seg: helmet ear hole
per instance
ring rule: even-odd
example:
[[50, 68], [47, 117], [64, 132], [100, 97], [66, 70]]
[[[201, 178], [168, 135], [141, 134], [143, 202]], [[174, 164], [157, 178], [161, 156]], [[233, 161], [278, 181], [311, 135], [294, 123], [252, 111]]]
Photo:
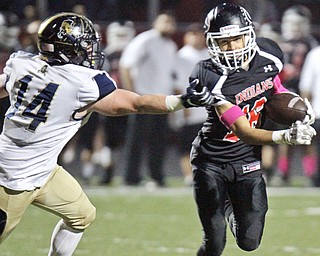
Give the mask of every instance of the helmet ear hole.
[[[59, 13], [48, 18], [40, 25], [38, 33], [38, 45], [39, 51], [48, 61], [51, 65], [74, 64], [92, 68], [101, 67], [104, 60], [104, 54], [99, 50], [100, 38], [91, 21], [84, 16], [73, 13]], [[93, 45], [97, 45], [94, 52]], [[91, 45], [92, 47], [87, 47]]]
[[[204, 26], [205, 29], [206, 41], [209, 53], [214, 64], [222, 68], [231, 70], [246, 67], [254, 57], [256, 52], [256, 36], [254, 30], [254, 26], [249, 13], [242, 7], [237, 5], [224, 3], [213, 8], [207, 15]], [[244, 45], [242, 49], [228, 50], [221, 50], [217, 42], [218, 39], [231, 39], [238, 36], [244, 36]]]

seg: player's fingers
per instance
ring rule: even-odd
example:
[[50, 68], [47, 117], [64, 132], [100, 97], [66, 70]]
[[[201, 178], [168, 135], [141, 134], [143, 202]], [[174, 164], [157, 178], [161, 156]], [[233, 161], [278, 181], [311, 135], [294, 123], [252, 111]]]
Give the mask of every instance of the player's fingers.
[[309, 124], [310, 122], [310, 117], [307, 113], [303, 121], [303, 124]]
[[312, 108], [311, 104], [307, 98], [304, 98], [304, 101], [307, 107], [307, 112], [313, 111], [312, 110]]
[[309, 126], [310, 134], [311, 132], [312, 136], [316, 136], [317, 134], [316, 130], [311, 126]]

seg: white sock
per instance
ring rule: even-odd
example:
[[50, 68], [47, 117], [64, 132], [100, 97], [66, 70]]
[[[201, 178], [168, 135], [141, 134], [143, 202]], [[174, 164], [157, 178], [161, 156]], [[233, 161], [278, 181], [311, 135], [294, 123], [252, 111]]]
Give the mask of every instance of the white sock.
[[83, 234], [83, 231], [76, 230], [69, 227], [65, 224], [63, 220], [60, 220], [54, 229], [51, 239], [51, 243], [49, 252], [48, 256], [71, 256], [75, 250]]

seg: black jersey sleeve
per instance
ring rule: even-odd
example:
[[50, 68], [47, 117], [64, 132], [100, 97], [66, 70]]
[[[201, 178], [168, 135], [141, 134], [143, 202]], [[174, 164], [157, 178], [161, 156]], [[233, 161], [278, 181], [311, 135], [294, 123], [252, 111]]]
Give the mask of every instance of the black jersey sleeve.
[[189, 78], [189, 83], [190, 83], [195, 79], [199, 79], [201, 86], [207, 87], [211, 92], [213, 89], [220, 77], [219, 72], [210, 59], [205, 59], [207, 60], [202, 60], [197, 63], [194, 68]]
[[199, 78], [200, 69], [201, 65], [201, 61], [199, 62], [195, 65], [189, 78], [189, 83], [190, 83], [195, 79]]
[[257, 44], [261, 50], [268, 52], [277, 57], [281, 60], [282, 64], [284, 61], [284, 55], [279, 45], [274, 41], [268, 38], [260, 37], [258, 37], [257, 40]]

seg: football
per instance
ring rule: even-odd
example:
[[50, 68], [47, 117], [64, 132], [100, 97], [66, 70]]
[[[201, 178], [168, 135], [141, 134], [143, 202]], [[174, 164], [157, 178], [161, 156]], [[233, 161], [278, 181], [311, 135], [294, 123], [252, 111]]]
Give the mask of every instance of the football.
[[298, 120], [303, 121], [307, 113], [307, 107], [305, 103], [301, 97], [295, 94], [289, 93], [281, 93], [279, 94], [274, 94], [266, 103], [264, 107], [266, 115], [274, 122], [278, 124], [285, 125], [290, 125]]

